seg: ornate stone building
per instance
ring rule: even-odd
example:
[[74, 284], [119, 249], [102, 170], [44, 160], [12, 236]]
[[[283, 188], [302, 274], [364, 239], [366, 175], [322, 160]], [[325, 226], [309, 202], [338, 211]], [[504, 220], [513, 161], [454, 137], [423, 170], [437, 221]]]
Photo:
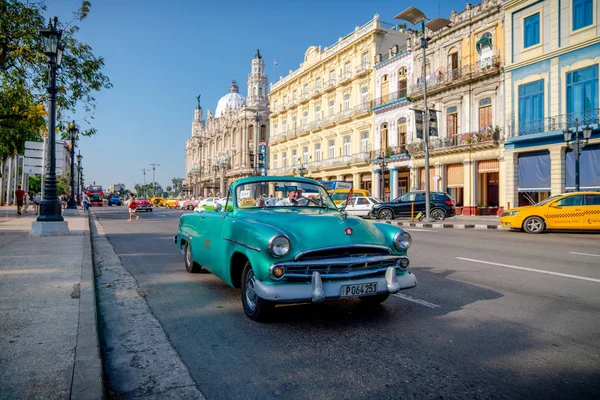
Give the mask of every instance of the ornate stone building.
[[[502, 68], [504, 51], [504, 27], [503, 0], [483, 0], [478, 6], [467, 4], [465, 10], [459, 13], [453, 11], [450, 17], [450, 26], [433, 33], [426, 32], [430, 39], [425, 62], [426, 76], [422, 74], [423, 62], [422, 51], [418, 45], [413, 49], [414, 61], [413, 83], [409, 88], [409, 96], [414, 102], [413, 108], [423, 110], [423, 83], [426, 78], [428, 109], [436, 110], [438, 134], [430, 139], [430, 188], [449, 193], [456, 202], [459, 210], [468, 215], [478, 213], [480, 209], [490, 212], [503, 206], [502, 145], [505, 99]], [[411, 172], [411, 188], [425, 189], [424, 148], [420, 139], [408, 145], [413, 165]], [[416, 34], [411, 42], [418, 43], [420, 36]]]
[[206, 121], [199, 100], [192, 123], [192, 133], [186, 144], [186, 169], [187, 175], [184, 183], [189, 194], [194, 196], [225, 195], [226, 187], [236, 179], [254, 175], [266, 174], [266, 160], [259, 160], [258, 154], [259, 144], [268, 144], [269, 134], [269, 107], [267, 95], [267, 76], [265, 72], [264, 61], [258, 50], [252, 61], [251, 70], [248, 76], [248, 95], [246, 99], [239, 94], [239, 89], [234, 79], [229, 92], [219, 100], [214, 116], [208, 109]]

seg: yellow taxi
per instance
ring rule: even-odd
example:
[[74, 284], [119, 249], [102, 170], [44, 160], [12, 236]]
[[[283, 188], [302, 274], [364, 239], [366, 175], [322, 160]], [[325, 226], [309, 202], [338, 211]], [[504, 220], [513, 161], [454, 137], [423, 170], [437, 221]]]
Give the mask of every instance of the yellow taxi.
[[546, 230], [600, 230], [600, 192], [585, 191], [556, 195], [534, 205], [509, 209], [503, 212], [500, 219], [501, 225], [506, 228], [518, 230], [523, 230], [528, 233], [540, 233]]
[[178, 208], [179, 204], [179, 200], [175, 199], [168, 199], [164, 200], [164, 206], [168, 208]]
[[[344, 202], [347, 198], [348, 194], [351, 190], [349, 189], [334, 189], [336, 190], [328, 191], [335, 205], [338, 205]], [[352, 189], [352, 193], [352, 197], [370, 197], [370, 192], [366, 190], [360, 189]]]

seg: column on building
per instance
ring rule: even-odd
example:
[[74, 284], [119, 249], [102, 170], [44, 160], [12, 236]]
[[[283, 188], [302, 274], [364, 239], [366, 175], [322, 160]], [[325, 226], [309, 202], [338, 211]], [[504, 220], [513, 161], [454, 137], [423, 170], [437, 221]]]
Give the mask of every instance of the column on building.
[[476, 215], [477, 204], [476, 203], [476, 195], [475, 190], [477, 186], [477, 168], [475, 160], [469, 160], [464, 162], [464, 194], [463, 215]]
[[506, 195], [505, 191], [506, 181], [506, 174], [505, 167], [504, 158], [505, 157], [501, 156], [498, 158], [499, 162], [499, 171], [498, 175], [499, 185], [499, 201], [498, 216], [502, 213], [506, 207]]
[[373, 194], [376, 198], [381, 199], [383, 199], [381, 191], [381, 169], [380, 171], [379, 169], [374, 171], [373, 178]]
[[390, 199], [394, 199], [398, 197], [399, 193], [398, 192], [398, 168], [390, 168], [390, 189], [391, 195]]
[[518, 153], [510, 151], [512, 152], [505, 152], [503, 156], [504, 160], [504, 164], [505, 176], [502, 182], [503, 182], [505, 188], [504, 193], [505, 205], [506, 209], [518, 206], [518, 170], [517, 165]]
[[558, 146], [554, 146], [549, 149], [550, 150], [551, 180], [551, 195], [555, 195], [565, 193], [565, 188], [566, 184], [565, 179], [565, 153], [566, 147]]

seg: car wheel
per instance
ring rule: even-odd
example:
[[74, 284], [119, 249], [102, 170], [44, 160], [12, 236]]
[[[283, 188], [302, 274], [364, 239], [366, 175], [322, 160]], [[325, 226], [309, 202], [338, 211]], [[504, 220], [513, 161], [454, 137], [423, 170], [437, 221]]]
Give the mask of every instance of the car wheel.
[[151, 209], [147, 209], [147, 211], [151, 212], [154, 211], [150, 208]]
[[535, 217], [530, 217], [525, 220], [523, 224], [523, 228], [525, 232], [534, 234], [538, 234], [544, 231], [545, 227], [545, 224], [542, 218], [534, 216]]
[[390, 294], [391, 293], [381, 293], [383, 294], [378, 294], [376, 295], [359, 297], [359, 299], [363, 305], [372, 307], [378, 305], [383, 302], [387, 300]]
[[379, 217], [380, 219], [389, 220], [393, 219], [393, 214], [392, 210], [388, 209], [381, 209], [379, 213]]
[[438, 208], [431, 210], [430, 215], [431, 213], [431, 218], [437, 221], [441, 221], [445, 219], [446, 218], [446, 214], [444, 210], [439, 208]]
[[200, 272], [201, 268], [200, 265], [193, 261], [191, 244], [189, 246], [188, 242], [184, 242], [184, 260], [186, 271], [190, 273], [196, 273]]
[[249, 318], [256, 321], [265, 321], [272, 311], [274, 307], [274, 303], [260, 298], [254, 291], [255, 276], [250, 263], [247, 261], [242, 274], [241, 285], [241, 294], [244, 311]]

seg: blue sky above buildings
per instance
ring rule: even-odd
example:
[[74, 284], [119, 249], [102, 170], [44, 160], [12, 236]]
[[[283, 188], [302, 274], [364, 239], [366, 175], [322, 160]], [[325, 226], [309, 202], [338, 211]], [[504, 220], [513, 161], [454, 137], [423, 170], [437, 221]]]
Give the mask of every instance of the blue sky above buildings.
[[[143, 181], [142, 167], [151, 169], [150, 163], [162, 164], [156, 171], [156, 181], [166, 187], [173, 177], [185, 177], [185, 143], [191, 132], [191, 121], [198, 93], [202, 95], [202, 105], [205, 112], [209, 109], [214, 113], [218, 100], [227, 93], [232, 79], [237, 79], [241, 95], [246, 96], [246, 82], [251, 60], [258, 48], [264, 57], [269, 80], [297, 69], [307, 48], [312, 45], [329, 46], [378, 13], [382, 21], [394, 23], [393, 17], [411, 5], [419, 7], [430, 17], [449, 17], [452, 10], [462, 12], [467, 2], [454, 0], [419, 2], [412, 0], [345, 0], [259, 1], [228, 0], [216, 1], [192, 0], [92, 0], [92, 10], [88, 18], [82, 23], [79, 38], [93, 47], [95, 54], [105, 58], [105, 71], [115, 87], [97, 94], [98, 107], [93, 124], [99, 131], [94, 137], [82, 139], [80, 143], [86, 183], [94, 181], [107, 187], [112, 183], [125, 183], [128, 189]], [[61, 21], [68, 21], [80, 0], [47, 0], [47, 16], [57, 15]], [[153, 179], [151, 170], [146, 176], [147, 183]], [[278, 65], [273, 69], [274, 59]]]

